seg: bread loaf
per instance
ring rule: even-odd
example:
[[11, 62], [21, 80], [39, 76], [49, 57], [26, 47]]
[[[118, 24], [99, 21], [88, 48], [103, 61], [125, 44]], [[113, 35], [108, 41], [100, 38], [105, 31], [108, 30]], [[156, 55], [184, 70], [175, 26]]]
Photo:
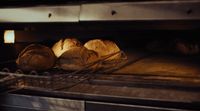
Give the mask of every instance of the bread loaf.
[[199, 54], [200, 50], [199, 52], [200, 48], [199, 50], [199, 45], [195, 43], [191, 43], [182, 41], [177, 41], [175, 45], [175, 47], [177, 51], [178, 52], [184, 55], [192, 55]]
[[[93, 51], [97, 52], [100, 57], [106, 56], [120, 51], [119, 47], [113, 42], [108, 40], [107, 40], [93, 39], [95, 40], [91, 40], [85, 43], [84, 46], [85, 47], [89, 50], [93, 50]], [[117, 54], [113, 56], [107, 59], [107, 60], [111, 60], [118, 59], [121, 57], [121, 54]]]
[[63, 69], [66, 70], [77, 70], [82, 69], [85, 65], [93, 62], [97, 60], [98, 58], [98, 54], [93, 51], [89, 50], [84, 47], [74, 47], [70, 49], [63, 53], [60, 57], [58, 61], [58, 66]]
[[40, 71], [49, 69], [53, 67], [55, 63], [56, 59], [56, 58], [52, 50], [49, 48], [43, 45], [36, 44], [32, 44], [28, 46], [23, 50], [22, 51], [19, 55], [16, 61], [17, 64], [19, 68], [25, 71], [29, 71], [33, 70]]
[[74, 47], [80, 47], [81, 45], [81, 44], [77, 39], [71, 38], [65, 38], [67, 39], [62, 39], [57, 42], [53, 45], [52, 49], [56, 57], [58, 58], [66, 51]]

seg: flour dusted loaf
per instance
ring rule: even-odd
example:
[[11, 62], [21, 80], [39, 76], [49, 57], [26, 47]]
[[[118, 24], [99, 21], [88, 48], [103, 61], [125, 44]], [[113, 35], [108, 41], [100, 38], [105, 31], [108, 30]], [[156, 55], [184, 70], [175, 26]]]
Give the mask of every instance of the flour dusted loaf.
[[[95, 40], [91, 40], [85, 43], [84, 46], [85, 47], [89, 50], [93, 50], [93, 51], [97, 52], [100, 57], [106, 56], [120, 51], [119, 47], [113, 42], [108, 40], [94, 39]], [[121, 54], [117, 54], [107, 59], [108, 60], [112, 60], [119, 59], [121, 56]]]
[[74, 47], [81, 47], [81, 44], [77, 39], [73, 38], [64, 38], [66, 39], [62, 39], [57, 42], [53, 45], [52, 49], [56, 57], [58, 58], [65, 52], [70, 49]]
[[32, 44], [28, 46], [23, 50], [22, 51], [19, 55], [16, 61], [17, 66], [21, 69], [25, 71], [31, 71], [33, 70], [40, 71], [49, 69], [53, 67], [55, 63], [56, 59], [56, 58], [52, 50], [48, 47], [43, 45], [36, 44]]
[[98, 54], [96, 52], [89, 50], [84, 47], [74, 47], [65, 52], [61, 55], [58, 61], [58, 66], [63, 69], [66, 70], [78, 70], [82, 69], [86, 65], [90, 63], [95, 62], [98, 58]]

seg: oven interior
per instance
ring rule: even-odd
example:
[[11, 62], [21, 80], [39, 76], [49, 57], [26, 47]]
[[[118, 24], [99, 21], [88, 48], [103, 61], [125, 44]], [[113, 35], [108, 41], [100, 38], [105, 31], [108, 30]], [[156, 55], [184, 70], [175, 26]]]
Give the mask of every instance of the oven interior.
[[[91, 1], [87, 0], [62, 0], [58, 1], [30, 0], [32, 1], [18, 0], [3, 0], [0, 4], [0, 99], [0, 110], [18, 111], [27, 110], [35, 111], [36, 110], [56, 110], [61, 111], [65, 110], [74, 111], [102, 111], [102, 107], [106, 111], [130, 111], [134, 110], [143, 111], [180, 111], [184, 110], [195, 111], [199, 111], [200, 101], [200, 67], [200, 30], [199, 1], [195, 0], [149, 0], [95, 0]], [[116, 43], [121, 50], [124, 58], [119, 61], [113, 63], [110, 67], [94, 70], [80, 70], [74, 71], [62, 70], [55, 67], [44, 71], [22, 71], [16, 64], [16, 60], [20, 52], [27, 46], [31, 44], [41, 44], [51, 48], [56, 42], [63, 38], [76, 38], [83, 44], [89, 40], [96, 39], [110, 40]], [[4, 33], [8, 30], [14, 30], [15, 39], [15, 43], [4, 43]], [[102, 65], [101, 60], [98, 64]]]
[[[187, 23], [189, 21], [178, 23], [175, 21], [152, 21], [150, 22], [100, 22], [69, 24], [56, 23], [52, 24], [33, 24], [28, 23], [26, 24], [13, 24], [10, 26], [7, 24], [3, 24], [1, 30], [0, 34], [1, 38], [1, 51], [4, 52], [0, 55], [1, 67], [2, 69], [6, 67], [11, 70], [16, 70], [17, 68], [15, 61], [19, 54], [27, 45], [32, 44], [42, 44], [47, 46], [51, 48], [54, 43], [63, 38], [76, 38], [82, 42], [83, 44], [92, 39], [98, 39], [109, 40], [113, 41], [118, 45], [121, 50], [125, 52], [129, 62], [123, 67], [110, 73], [139, 74], [149, 74], [166, 76], [189, 77], [199, 77], [199, 54], [183, 54], [176, 50], [176, 41], [182, 41], [188, 44], [193, 45], [198, 45], [200, 41], [198, 37], [200, 34], [198, 25], [193, 26], [191, 22]], [[3, 38], [4, 30], [8, 30], [9, 29], [15, 29], [15, 44], [5, 44]], [[199, 22], [191, 21], [197, 24]]]
[[[109, 21], [111, 22], [92, 22], [70, 23], [54, 23], [50, 24], [46, 23], [14, 23], [10, 25], [6, 23], [2, 25], [0, 32], [1, 42], [0, 53], [0, 70], [3, 72], [15, 73], [20, 68], [17, 68], [15, 61], [21, 51], [29, 44], [42, 44], [51, 47], [56, 42], [62, 38], [76, 38], [82, 42], [83, 44], [89, 40], [94, 39], [105, 39], [114, 41], [126, 55], [128, 59], [125, 64], [112, 70], [107, 70], [103, 72], [98, 72], [93, 73], [87, 72], [82, 73], [81, 77], [85, 75], [91, 77], [90, 79], [76, 82], [68, 87], [66, 87], [66, 82], [62, 83], [58, 82], [57, 86], [65, 86], [65, 87], [57, 87], [53, 90], [45, 90], [49, 87], [42, 86], [43, 89], [32, 87], [19, 89], [9, 90], [11, 93], [18, 94], [46, 96], [79, 99], [84, 99], [93, 101], [97, 100], [111, 102], [130, 104], [137, 104], [151, 106], [158, 106], [176, 108], [198, 109], [199, 102], [198, 101], [199, 95], [198, 95], [200, 84], [199, 65], [200, 58], [199, 54], [183, 54], [176, 50], [176, 41], [183, 41], [188, 44], [200, 44], [200, 39], [197, 37], [200, 35], [198, 21], [157, 21], [115, 22]], [[26, 82], [31, 86], [40, 86], [40, 84], [36, 84], [40, 78], [38, 79], [37, 77], [68, 73], [67, 71], [55, 70], [46, 70], [48, 71], [34, 73], [28, 72], [21, 72], [28, 75], [36, 75], [37, 78], [27, 78]], [[15, 29], [15, 44], [5, 44], [3, 38], [4, 30]], [[147, 97], [149, 102], [145, 102]], [[133, 97], [134, 101], [129, 98]], [[120, 99], [119, 97], [124, 98], [126, 99]], [[74, 76], [81, 76], [79, 74]], [[30, 80], [33, 82], [29, 84]], [[192, 100], [192, 104], [187, 104], [191, 102]], [[109, 95], [110, 97], [104, 96]]]
[[[168, 74], [172, 73], [171, 76], [198, 77], [199, 53], [191, 54], [184, 54], [178, 51], [176, 44], [178, 42], [183, 42], [187, 44], [187, 46], [191, 46], [189, 50], [193, 50], [191, 47], [199, 45], [200, 41], [198, 37], [200, 35], [199, 30], [198, 21], [180, 21], [142, 21], [137, 22], [99, 22], [67, 23], [54, 23], [50, 24], [46, 23], [31, 23], [23, 24], [13, 23], [10, 27], [10, 24], [1, 24], [2, 26], [0, 32], [1, 51], [3, 52], [0, 56], [1, 68], [8, 67], [9, 69], [16, 68], [15, 61], [19, 54], [27, 45], [34, 44], [42, 44], [47, 46], [51, 48], [54, 44], [54, 43], [63, 38], [77, 38], [83, 44], [92, 39], [97, 39], [110, 40], [115, 42], [119, 47], [123, 51], [124, 51], [130, 63], [117, 71], [115, 73], [128, 73], [132, 74], [143, 73], [145, 74], [157, 72], [162, 75]], [[4, 30], [15, 29], [15, 43], [4, 43]], [[179, 75], [174, 75], [173, 73], [177, 73]]]

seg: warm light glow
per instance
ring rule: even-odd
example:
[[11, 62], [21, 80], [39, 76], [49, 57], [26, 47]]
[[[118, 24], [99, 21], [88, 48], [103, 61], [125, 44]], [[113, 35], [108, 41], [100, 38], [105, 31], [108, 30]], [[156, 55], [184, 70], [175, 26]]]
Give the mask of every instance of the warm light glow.
[[14, 43], [15, 41], [15, 35], [14, 30], [6, 30], [4, 33], [4, 43]]

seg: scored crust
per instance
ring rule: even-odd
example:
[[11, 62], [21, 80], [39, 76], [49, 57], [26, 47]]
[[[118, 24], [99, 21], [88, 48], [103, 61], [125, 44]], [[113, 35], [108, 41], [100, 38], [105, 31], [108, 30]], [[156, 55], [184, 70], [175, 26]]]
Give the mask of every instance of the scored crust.
[[53, 45], [52, 49], [56, 57], [58, 58], [66, 51], [74, 47], [81, 47], [82, 45], [81, 44], [77, 39], [73, 38], [65, 38], [67, 39], [62, 39], [57, 42]]
[[98, 54], [96, 52], [89, 50], [84, 47], [74, 47], [65, 52], [61, 55], [58, 61], [58, 66], [63, 69], [66, 70], [79, 70], [83, 68], [84, 66], [97, 60], [98, 58]]
[[[119, 47], [113, 42], [108, 40], [94, 39], [95, 40], [91, 40], [85, 43], [84, 46], [85, 47], [90, 50], [92, 50], [98, 53], [99, 56], [101, 57], [115, 53], [120, 51]], [[117, 54], [107, 59], [108, 60], [119, 59], [121, 56], [121, 54]]]
[[28, 46], [23, 50], [22, 51], [19, 55], [16, 61], [16, 63], [20, 69], [24, 70], [25, 71], [29, 71], [34, 70], [38, 71], [45, 70], [52, 68], [54, 66], [56, 59], [56, 58], [52, 50], [49, 48], [43, 45], [36, 44], [32, 44]]

